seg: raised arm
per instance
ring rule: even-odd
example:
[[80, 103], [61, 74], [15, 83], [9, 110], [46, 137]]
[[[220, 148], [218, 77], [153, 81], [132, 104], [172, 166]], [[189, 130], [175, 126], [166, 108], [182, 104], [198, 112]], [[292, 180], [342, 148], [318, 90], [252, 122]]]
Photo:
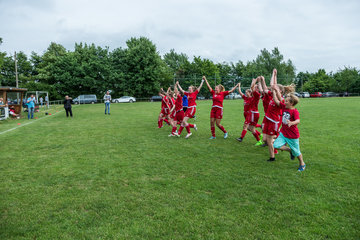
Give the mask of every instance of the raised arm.
[[258, 85], [258, 88], [260, 93], [264, 93], [263, 89], [261, 85], [263, 85], [261, 83], [262, 79], [260, 78]]
[[229, 93], [231, 93], [235, 91], [239, 84], [240, 83], [236, 84], [230, 91], [229, 89]]
[[276, 105], [279, 106], [280, 106], [281, 97], [281, 95], [279, 99], [279, 94], [277, 93], [280, 93], [279, 89], [277, 85], [274, 85], [272, 89], [273, 89], [273, 99]]
[[174, 87], [174, 92], [177, 97], [179, 93], [179, 92], [177, 88], [177, 87], [176, 83]]
[[251, 88], [250, 86], [251, 91], [254, 91], [255, 90], [255, 86], [257, 81], [257, 77], [256, 79], [252, 79]]
[[271, 87], [272, 87], [272, 86], [277, 84], [277, 70], [275, 69], [274, 68], [270, 83]]
[[265, 92], [269, 91], [268, 90], [267, 86], [266, 85], [265, 79], [262, 75], [261, 77], [261, 83], [260, 81], [261, 84], [260, 85], [262, 86], [262, 90]]
[[184, 93], [184, 91], [181, 87], [178, 81], [177, 80], [176, 84], [178, 87], [180, 91], [180, 92]]
[[238, 84], [238, 88], [239, 94], [241, 95], [242, 99], [244, 95], [241, 90], [241, 83]]
[[205, 76], [203, 76], [201, 83], [198, 89], [197, 88], [198, 92], [200, 92], [201, 89], [205, 80]]
[[205, 81], [208, 88], [211, 93], [213, 89], [212, 89], [205, 76], [203, 78]]

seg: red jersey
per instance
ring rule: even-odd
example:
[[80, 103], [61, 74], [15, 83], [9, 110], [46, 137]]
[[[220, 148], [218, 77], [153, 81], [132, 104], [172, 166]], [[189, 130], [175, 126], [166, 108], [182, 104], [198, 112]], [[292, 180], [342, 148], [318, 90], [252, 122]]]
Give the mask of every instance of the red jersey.
[[[266, 118], [273, 122], [279, 122], [281, 117], [282, 109], [281, 105], [279, 106], [277, 106], [273, 99], [269, 102], [269, 105], [266, 114], [265, 113]], [[283, 103], [284, 101], [285, 100], [280, 101]]]
[[272, 92], [268, 90], [267, 92], [264, 92], [263, 99], [262, 97], [264, 112], [266, 113], [270, 102], [273, 98], [272, 96]]
[[294, 139], [298, 139], [300, 136], [299, 131], [297, 125], [293, 125], [290, 127], [286, 124], [288, 124], [287, 121], [294, 121], [298, 119], [300, 119], [298, 110], [296, 108], [294, 109], [287, 109], [285, 104], [281, 102], [280, 105], [282, 109], [283, 113], [282, 118], [282, 127], [280, 131], [286, 138]]
[[244, 104], [244, 112], [247, 112], [251, 110], [251, 102], [252, 98], [250, 96], [250, 98], [245, 95], [243, 96]]
[[212, 108], [213, 107], [217, 107], [222, 108], [223, 106], [223, 101], [226, 95], [227, 96], [229, 93], [229, 91], [224, 91], [217, 94], [216, 94], [214, 90], [211, 91], [213, 99], [212, 98], [213, 102]]
[[254, 112], [258, 112], [258, 105], [260, 98], [261, 94], [257, 91], [253, 91], [253, 97], [251, 99], [251, 108], [250, 110]]
[[163, 98], [162, 96], [162, 101], [161, 108], [168, 108], [168, 106], [169, 102], [167, 97], [165, 95]]
[[196, 91], [192, 93], [186, 92], [184, 92], [184, 95], [186, 95], [188, 99], [188, 108], [195, 106], [196, 106], [196, 101], [195, 103], [197, 95], [199, 92], [197, 89]]
[[170, 98], [169, 104], [169, 108], [172, 109], [172, 108], [175, 104], [175, 99], [174, 98]]
[[182, 105], [183, 103], [182, 98], [180, 94], [179, 93], [175, 102], [175, 111], [177, 112], [181, 110], [183, 110], [183, 106]]

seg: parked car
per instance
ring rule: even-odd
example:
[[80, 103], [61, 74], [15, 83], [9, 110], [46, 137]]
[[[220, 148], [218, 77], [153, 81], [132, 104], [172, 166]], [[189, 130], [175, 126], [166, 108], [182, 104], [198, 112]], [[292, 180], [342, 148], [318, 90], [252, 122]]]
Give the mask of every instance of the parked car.
[[162, 101], [162, 97], [157, 95], [156, 96], [152, 96], [150, 99], [151, 102], [160, 101]]
[[77, 97], [78, 98], [73, 99], [74, 104], [85, 104], [90, 103], [92, 104], [97, 103], [97, 99], [96, 95], [81, 95]]
[[344, 93], [339, 93], [339, 96], [344, 97], [348, 97], [349, 95], [349, 93], [347, 92], [342, 92]]
[[230, 93], [230, 94], [225, 97], [225, 98], [230, 99], [241, 99], [241, 95], [237, 93]]
[[302, 95], [300, 93], [296, 92], [294, 92], [294, 95], [298, 97], [302, 97]]
[[339, 95], [333, 92], [326, 92], [322, 95], [325, 97], [336, 97]]
[[205, 100], [205, 97], [203, 96], [199, 96], [198, 94], [197, 99], [198, 100]]
[[310, 96], [309, 92], [302, 92], [300, 93], [302, 98], [309, 98]]
[[310, 97], [322, 97], [323, 96], [321, 92], [317, 92], [310, 94]]
[[131, 103], [136, 102], [136, 98], [128, 96], [123, 96], [119, 98], [117, 98], [112, 100], [113, 103]]

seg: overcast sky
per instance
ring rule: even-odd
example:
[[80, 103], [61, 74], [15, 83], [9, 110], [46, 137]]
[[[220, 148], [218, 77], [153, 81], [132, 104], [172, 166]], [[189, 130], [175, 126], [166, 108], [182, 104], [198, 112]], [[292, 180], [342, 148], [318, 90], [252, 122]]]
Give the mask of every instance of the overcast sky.
[[324, 68], [328, 71], [335, 71], [346, 66], [360, 68], [360, 0], [335, 1], [331, 0], [306, 0], [298, 1], [284, 0], [260, 1], [226, 0], [176, 0], [126, 0], [0, 0], [0, 36], [3, 40], [0, 50], [13, 54], [14, 51], [23, 51], [29, 55], [32, 51], [42, 54], [52, 41], [61, 44], [69, 50], [73, 50], [75, 42], [94, 43], [102, 47], [109, 46], [111, 50], [118, 47], [126, 47], [126, 40], [132, 37], [145, 36], [154, 42], [161, 56], [173, 48], [178, 52], [186, 53], [189, 57], [200, 56], [218, 62], [252, 61], [263, 48], [272, 49], [277, 46], [286, 59], [291, 59], [298, 71], [308, 71], [313, 72], [320, 68]]

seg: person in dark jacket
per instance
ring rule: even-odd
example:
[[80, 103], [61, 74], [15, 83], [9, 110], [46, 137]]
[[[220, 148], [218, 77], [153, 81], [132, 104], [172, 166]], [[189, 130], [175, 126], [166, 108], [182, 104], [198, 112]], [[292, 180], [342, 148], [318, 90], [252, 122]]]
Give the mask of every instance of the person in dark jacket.
[[72, 98], [68, 97], [70, 96], [65, 96], [64, 105], [64, 106], [66, 113], [66, 117], [69, 117], [69, 113], [70, 113], [70, 117], [73, 117], [72, 112], [72, 108], [71, 104], [73, 104]]

